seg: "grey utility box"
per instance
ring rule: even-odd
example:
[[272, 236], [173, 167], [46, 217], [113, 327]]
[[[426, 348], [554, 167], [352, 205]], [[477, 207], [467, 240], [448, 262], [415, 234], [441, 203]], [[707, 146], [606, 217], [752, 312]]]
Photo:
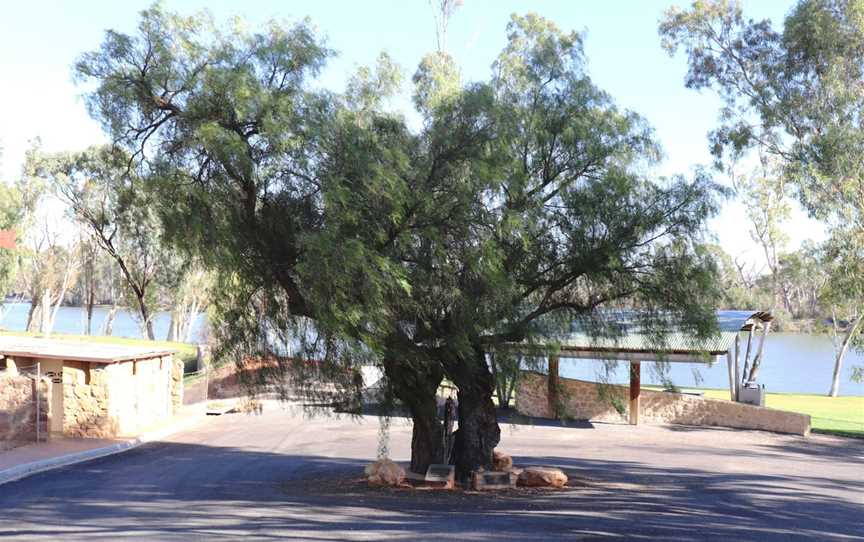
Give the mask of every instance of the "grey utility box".
[[739, 402], [765, 407], [765, 388], [754, 383], [746, 383], [739, 391]]

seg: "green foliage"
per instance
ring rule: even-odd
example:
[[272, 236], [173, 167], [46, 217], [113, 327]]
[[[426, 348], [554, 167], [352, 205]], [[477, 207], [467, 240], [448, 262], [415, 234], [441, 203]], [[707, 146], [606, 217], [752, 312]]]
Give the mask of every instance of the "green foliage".
[[157, 6], [145, 11], [136, 36], [109, 32], [100, 50], [82, 56], [75, 69], [81, 78], [96, 83], [87, 103], [153, 190], [168, 237], [216, 271], [220, 295], [211, 308], [225, 352], [278, 354], [278, 372], [305, 383], [313, 379], [333, 381], [337, 391], [356, 392], [356, 366], [368, 361], [383, 365], [393, 391], [431, 435], [436, 435], [434, 393], [445, 374], [459, 389], [461, 409], [455, 452], [462, 472], [488, 461], [499, 434], [491, 398], [494, 385], [485, 354], [509, 342], [535, 341], [576, 314], [592, 314], [599, 306], [642, 308], [646, 326], [660, 334], [671, 314], [703, 336], [714, 332], [714, 307], [719, 295], [716, 265], [703, 245], [704, 221], [715, 213], [723, 191], [702, 171], [691, 178], [649, 179], [643, 174], [661, 152], [645, 120], [621, 108], [586, 75], [581, 36], [563, 32], [540, 16], [512, 17], [507, 42], [487, 82], [461, 85], [453, 60], [442, 53], [425, 57], [415, 77], [415, 103], [426, 119], [420, 131], [411, 131], [402, 117], [387, 111], [385, 98], [397, 87], [399, 70], [384, 56], [375, 70], [360, 68], [344, 96], [312, 89], [311, 80], [330, 54], [306, 22], [287, 28], [274, 23], [261, 32], [216, 31], [206, 18], [180, 18]]
[[860, 92], [864, 69], [864, 3], [860, 0], [799, 0], [784, 21], [782, 32], [773, 29], [769, 21], [746, 20], [739, 4], [723, 0], [696, 1], [690, 9], [670, 8], [658, 27], [664, 45], [671, 54], [682, 47], [689, 61], [685, 84], [692, 89], [714, 88], [724, 101], [720, 125], [711, 136], [712, 150], [719, 161], [753, 150], [779, 164], [781, 180], [795, 188], [802, 204], [812, 216], [825, 222], [831, 237], [826, 249], [829, 259], [825, 265], [830, 271], [822, 297], [835, 308], [841, 305], [860, 307], [864, 301], [855, 262], [860, 261], [864, 235], [864, 166], [859, 158], [864, 152], [864, 128], [860, 121], [864, 107], [864, 93]]
[[[20, 188], [0, 182], [0, 230], [16, 230], [23, 220], [24, 204]], [[0, 248], [0, 304], [14, 281], [19, 266], [17, 249]]]
[[46, 153], [36, 150], [29, 153], [25, 167], [28, 176], [45, 180], [68, 206], [70, 218], [83, 225], [102, 250], [116, 262], [131, 296], [136, 300], [135, 308], [150, 339], [154, 339], [151, 319], [154, 311], [167, 305], [163, 302], [164, 292], [176, 290], [182, 277], [185, 264], [170, 252], [165, 242], [162, 224], [158, 215], [153, 191], [148, 183], [128, 167], [130, 157], [115, 147], [100, 146], [73, 153]]

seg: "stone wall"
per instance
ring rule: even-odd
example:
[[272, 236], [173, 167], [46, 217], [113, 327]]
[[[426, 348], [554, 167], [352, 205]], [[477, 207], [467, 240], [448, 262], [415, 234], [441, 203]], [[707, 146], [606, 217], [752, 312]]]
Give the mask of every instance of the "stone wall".
[[169, 356], [142, 360], [126, 361], [112, 364], [108, 367], [109, 377], [110, 413], [112, 418], [118, 422], [116, 434], [129, 435], [137, 434], [152, 425], [173, 415], [173, 382], [174, 366], [173, 357]]
[[[40, 427], [38, 432], [40, 440], [46, 440], [48, 436], [48, 382], [44, 379], [37, 384], [32, 378], [9, 371], [0, 371], [0, 451], [35, 442], [37, 437], [37, 409]], [[37, 385], [40, 404], [36, 409]]]
[[77, 437], [110, 438], [116, 436], [119, 426], [117, 418], [109, 410], [109, 383], [110, 373], [105, 365], [93, 363], [66, 361], [63, 365], [63, 432], [64, 436]]
[[184, 403], [184, 363], [180, 358], [172, 360], [171, 381], [171, 413], [176, 415]]
[[[810, 416], [806, 415], [718, 399], [643, 389], [640, 394], [640, 421], [694, 425], [720, 426], [806, 435], [810, 433]], [[524, 415], [542, 418], [564, 417], [599, 421], [622, 422], [628, 420], [629, 392], [626, 386], [605, 385], [584, 381], [559, 378], [558, 406], [550, 405], [548, 395], [548, 379], [546, 375], [530, 372], [524, 372], [517, 387], [516, 396], [516, 410]]]
[[175, 414], [182, 403], [183, 384], [182, 379], [183, 363], [172, 356], [165, 356], [160, 358], [105, 364], [64, 361], [63, 374], [63, 435], [74, 437], [111, 438], [121, 435], [130, 436], [138, 433], [155, 423], [168, 418]]

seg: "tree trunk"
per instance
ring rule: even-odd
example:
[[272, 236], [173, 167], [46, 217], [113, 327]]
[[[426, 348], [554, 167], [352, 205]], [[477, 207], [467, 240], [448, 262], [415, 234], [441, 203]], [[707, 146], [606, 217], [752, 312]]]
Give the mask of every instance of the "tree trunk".
[[497, 422], [497, 412], [493, 401], [494, 381], [482, 349], [479, 345], [475, 345], [471, 356], [455, 356], [446, 363], [447, 372], [458, 388], [458, 415], [459, 427], [455, 434], [455, 456], [456, 474], [459, 479], [465, 481], [470, 477], [471, 473], [481, 467], [491, 471], [493, 451], [500, 441], [500, 429]]
[[176, 331], [176, 316], [175, 318], [176, 311], [171, 311], [169, 324], [166, 339], [166, 341], [171, 342], [175, 341]]
[[55, 304], [51, 311], [50, 318], [48, 322], [48, 329], [44, 332], [49, 335], [53, 330], [58, 312], [62, 305], [66, 295], [67, 290], [73, 278], [73, 269], [67, 266], [63, 279], [59, 293]]
[[412, 418], [411, 471], [425, 475], [429, 465], [444, 463], [444, 430], [442, 420], [438, 417], [437, 391], [444, 376], [439, 364], [432, 362], [422, 363], [422, 367], [417, 366], [418, 362], [409, 362], [397, 360], [396, 356], [389, 356], [384, 364], [385, 372], [396, 397], [406, 405]]
[[142, 319], [142, 324], [146, 334], [146, 338], [150, 340], [155, 340], [155, 335], [151, 316], [144, 300], [143, 296], [137, 296], [139, 307], [139, 312]]
[[195, 300], [190, 308], [183, 328], [182, 341], [187, 343], [192, 342], [192, 332], [194, 323], [201, 308], [199, 301]]
[[92, 282], [88, 289], [87, 299], [86, 304], [86, 324], [85, 335], [92, 335], [92, 324], [95, 301], [95, 293], [94, 288]]
[[852, 339], [864, 320], [864, 312], [862, 312], [847, 331], [836, 357], [831, 388], [829, 394], [830, 397], [837, 397], [839, 393], [839, 389], [842, 370], [842, 364]]
[[106, 316], [103, 326], [102, 334], [106, 336], [111, 336], [113, 332], [113, 325], [116, 315], [118, 308], [116, 303], [113, 303], [111, 308]]
[[40, 332], [46, 334], [50, 334], [51, 306], [51, 299], [52, 295], [49, 287], [44, 292], [42, 296], [41, 319]]
[[41, 297], [38, 295], [32, 295], [31, 298], [31, 302], [30, 307], [28, 311], [27, 319], [25, 331], [30, 332], [35, 331], [36, 319], [38, 309], [41, 303]]

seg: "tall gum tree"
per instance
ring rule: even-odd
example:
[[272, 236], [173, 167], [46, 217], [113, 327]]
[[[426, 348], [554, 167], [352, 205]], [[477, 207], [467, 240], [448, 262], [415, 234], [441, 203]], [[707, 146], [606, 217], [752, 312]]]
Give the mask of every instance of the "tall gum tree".
[[[783, 22], [782, 29], [775, 29], [769, 20], [758, 21], [746, 18], [739, 2], [728, 0], [699, 0], [689, 8], [670, 7], [658, 26], [663, 45], [672, 55], [681, 49], [689, 62], [684, 84], [689, 88], [714, 90], [723, 100], [718, 126], [710, 135], [710, 146], [720, 166], [753, 150], [780, 163], [785, 182], [796, 189], [799, 200], [811, 216], [825, 223], [829, 236], [828, 251], [836, 256], [837, 265], [825, 266], [839, 273], [826, 284], [846, 284], [844, 305], [862, 306], [861, 285], [850, 285], [849, 263], [859, 258], [864, 239], [864, 129], [864, 60], [864, 3], [860, 0], [798, 0]], [[845, 344], [859, 340], [862, 327], [853, 323], [847, 326]], [[845, 347], [835, 361], [835, 376], [839, 374]], [[838, 303], [836, 290], [824, 294]]]
[[[88, 235], [116, 264], [127, 288], [135, 300], [134, 309], [138, 315], [144, 336], [151, 340], [156, 340], [153, 324], [154, 311], [162, 306], [157, 299], [157, 290], [160, 285], [173, 285], [182, 273], [180, 265], [171, 265], [174, 260], [173, 255], [165, 242], [162, 225], [153, 207], [155, 203], [153, 192], [144, 181], [127, 168], [128, 155], [110, 146], [97, 146], [78, 152], [47, 153], [34, 151], [29, 154], [26, 167], [30, 174], [46, 179], [59, 197], [68, 207], [70, 218], [83, 226]], [[88, 304], [88, 311], [92, 311], [92, 304]]]

